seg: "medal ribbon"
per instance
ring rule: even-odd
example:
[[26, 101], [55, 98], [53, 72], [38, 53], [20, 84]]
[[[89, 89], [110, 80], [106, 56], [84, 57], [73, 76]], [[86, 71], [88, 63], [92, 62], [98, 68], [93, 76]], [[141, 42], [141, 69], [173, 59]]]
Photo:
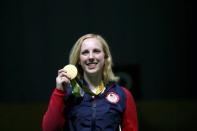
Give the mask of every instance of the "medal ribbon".
[[80, 88], [82, 88], [84, 91], [85, 92], [92, 96], [94, 96], [100, 94], [104, 89], [104, 85], [102, 81], [101, 82], [97, 88], [96, 91], [96, 93], [94, 93], [86, 86], [79, 81], [79, 80], [74, 79], [72, 80], [71, 81], [71, 85], [73, 89], [72, 93], [76, 96], [79, 97], [81, 96], [80, 92]]

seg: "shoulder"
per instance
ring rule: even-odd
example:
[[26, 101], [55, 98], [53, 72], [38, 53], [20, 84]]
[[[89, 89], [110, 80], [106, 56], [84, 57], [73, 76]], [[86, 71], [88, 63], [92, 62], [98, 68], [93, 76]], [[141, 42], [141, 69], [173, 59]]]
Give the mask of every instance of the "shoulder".
[[131, 91], [127, 88], [123, 86], [117, 85], [117, 87], [116, 87], [119, 91], [121, 93], [122, 97], [126, 103], [130, 102], [128, 103], [134, 103], [134, 99]]
[[123, 99], [132, 98], [133, 100], [133, 96], [130, 90], [127, 88], [116, 83], [112, 83], [111, 85], [108, 85], [109, 90], [107, 91], [113, 91], [119, 94], [120, 96], [121, 94], [121, 97], [125, 98]]
[[121, 87], [125, 94], [126, 98], [131, 99], [133, 100], [133, 96], [131, 91], [129, 90], [127, 90], [129, 89], [125, 87]]
[[132, 95], [130, 94], [132, 93], [128, 90], [129, 89], [123, 86], [118, 85], [120, 84], [113, 84], [112, 86], [111, 84], [111, 89], [113, 90], [117, 90], [115, 91], [122, 93], [126, 96]]
[[135, 109], [135, 101], [133, 96], [131, 92], [131, 91], [124, 87], [120, 87], [123, 89], [125, 96], [126, 100], [125, 98], [126, 106], [127, 107]]
[[125, 87], [122, 87], [121, 85], [121, 87], [124, 92], [126, 96], [132, 96], [131, 92]]

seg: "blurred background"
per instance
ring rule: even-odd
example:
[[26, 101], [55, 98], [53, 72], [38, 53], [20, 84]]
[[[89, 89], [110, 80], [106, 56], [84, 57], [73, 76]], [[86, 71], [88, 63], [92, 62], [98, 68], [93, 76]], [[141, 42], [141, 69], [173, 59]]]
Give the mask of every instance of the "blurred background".
[[41, 131], [41, 125], [42, 117], [47, 108], [48, 103], [51, 93], [55, 86], [55, 80], [58, 70], [68, 63], [68, 58], [71, 47], [79, 37], [87, 33], [96, 33], [102, 35], [109, 43], [113, 58], [115, 73], [121, 77], [120, 84], [129, 88], [135, 98], [137, 107], [140, 131], [196, 131], [196, 113], [197, 108], [196, 103], [197, 98], [196, 93], [197, 92], [194, 74], [196, 74], [196, 65], [194, 61], [196, 54], [195, 47], [192, 40], [192, 4], [190, 0], [137, 0], [73, 0], [69, 1], [63, 0], [13, 0], [9, 1], [3, 0], [1, 3], [1, 48], [0, 55], [1, 59], [0, 70], [1, 89], [0, 100], [0, 131], [7, 131], [15, 130], [26, 131]]

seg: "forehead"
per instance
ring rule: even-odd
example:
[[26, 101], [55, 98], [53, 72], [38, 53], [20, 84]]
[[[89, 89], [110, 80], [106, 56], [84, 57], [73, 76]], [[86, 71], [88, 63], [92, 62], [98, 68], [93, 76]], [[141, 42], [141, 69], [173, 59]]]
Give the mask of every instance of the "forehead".
[[102, 48], [102, 45], [100, 41], [96, 38], [88, 38], [86, 39], [82, 42], [81, 49], [92, 48]]

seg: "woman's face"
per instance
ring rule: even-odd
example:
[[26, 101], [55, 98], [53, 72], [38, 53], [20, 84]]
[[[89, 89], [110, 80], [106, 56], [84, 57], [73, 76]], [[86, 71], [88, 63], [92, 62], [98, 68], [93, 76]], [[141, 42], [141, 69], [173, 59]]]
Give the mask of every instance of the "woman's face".
[[84, 73], [91, 75], [96, 74], [102, 73], [102, 71], [104, 64], [105, 60], [104, 56], [105, 56], [102, 45], [96, 38], [88, 38], [84, 40], [81, 46], [80, 56], [79, 58], [79, 62], [81, 66], [84, 71]]

